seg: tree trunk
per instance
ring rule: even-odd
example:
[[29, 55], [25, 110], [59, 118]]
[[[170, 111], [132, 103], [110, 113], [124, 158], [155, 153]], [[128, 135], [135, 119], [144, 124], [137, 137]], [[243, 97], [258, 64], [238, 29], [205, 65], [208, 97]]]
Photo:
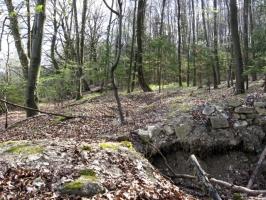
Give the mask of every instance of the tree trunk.
[[[253, 34], [254, 27], [253, 16], [253, 0], [250, 0], [249, 3], [249, 12], [250, 28], [250, 34], [251, 46], [252, 52], [251, 56], [252, 54], [252, 59], [255, 59], [254, 43]], [[256, 73], [252, 73], [252, 81], [256, 81], [257, 79], [257, 75]]]
[[[204, 33], [206, 42], [206, 46], [209, 50], [210, 49], [210, 45], [208, 35], [206, 22], [205, 15], [205, 4], [204, 0], [201, 0], [202, 12], [202, 17], [203, 23]], [[214, 89], [215, 89], [219, 88], [217, 86], [217, 75], [214, 62], [213, 61], [213, 56], [210, 56], [211, 61], [211, 65], [213, 74], [213, 81]]]
[[178, 61], [178, 74], [179, 78], [178, 79], [179, 83], [179, 87], [182, 87], [182, 69], [181, 52], [181, 40], [182, 42], [181, 33], [181, 9], [180, 0], [176, 0], [176, 1], [178, 8], [178, 53], [177, 57]]
[[50, 55], [52, 63], [52, 64], [54, 68], [58, 73], [59, 69], [59, 68], [57, 60], [55, 58], [55, 49], [57, 37], [58, 29], [57, 20], [56, 18], [57, 12], [56, 8], [57, 4], [57, 0], [54, 0], [53, 4], [54, 8], [53, 13], [53, 28], [54, 30], [51, 42], [51, 51]]
[[9, 16], [10, 24], [10, 29], [12, 33], [15, 43], [16, 48], [22, 69], [23, 75], [26, 80], [28, 77], [28, 68], [29, 62], [26, 54], [24, 50], [23, 45], [21, 38], [21, 35], [19, 29], [18, 23], [17, 14], [12, 3], [12, 0], [5, 0], [5, 3], [7, 7]]
[[213, 0], [214, 10], [214, 56], [215, 68], [217, 79], [217, 84], [220, 84], [221, 80], [220, 79], [220, 68], [218, 52], [218, 39], [217, 22], [217, 11], [218, 13], [217, 6], [217, 0]]
[[[158, 49], [159, 58], [158, 73], [158, 78], [159, 94], [161, 91], [161, 87], [162, 71], [162, 50], [160, 46]], [[160, 26], [159, 35], [161, 40], [163, 39], [163, 35], [164, 23], [164, 18], [165, 8], [166, 0], [163, 0], [162, 4], [161, 19]]]
[[137, 65], [138, 77], [139, 83], [141, 87], [144, 92], [148, 92], [152, 91], [148, 84], [146, 82], [144, 77], [143, 68], [143, 46], [144, 28], [145, 9], [146, 7], [146, 0], [139, 0], [138, 6], [137, 17], [137, 58]]
[[[243, 21], [244, 25], [243, 30], [243, 38], [244, 42], [243, 49], [243, 68], [246, 69], [247, 69], [249, 60], [248, 43], [248, 20], [249, 0], [244, 0], [244, 8]], [[246, 85], [246, 89], [248, 89], [248, 75], [245, 76]]]
[[236, 0], [230, 0], [230, 8], [231, 34], [233, 44], [234, 52], [235, 66], [236, 84], [236, 94], [240, 94], [245, 92], [244, 84], [243, 71], [243, 65], [241, 51], [239, 35], [238, 28], [237, 9], [237, 5]]
[[194, 1], [191, 1], [192, 5], [192, 42], [193, 42], [192, 46], [193, 62], [193, 86], [196, 86], [197, 84], [197, 76], [196, 61], [196, 44], [195, 29], [195, 14]]
[[129, 93], [131, 92], [132, 76], [132, 71], [133, 61], [135, 57], [134, 54], [135, 56], [135, 41], [136, 29], [135, 31], [136, 25], [136, 16], [137, 4], [137, 0], [135, 0], [134, 5], [133, 17], [132, 34], [131, 48], [130, 55], [130, 64], [129, 68], [128, 81], [127, 92]]
[[[124, 124], [125, 121], [123, 113], [122, 108], [121, 102], [119, 97], [118, 90], [117, 86], [115, 82], [115, 71], [119, 63], [121, 55], [122, 47], [122, 21], [123, 17], [122, 12], [122, 0], [118, 0], [118, 11], [114, 11], [113, 9], [108, 6], [109, 9], [118, 16], [118, 32], [117, 39], [116, 52], [116, 56], [115, 61], [112, 66], [111, 69], [111, 78], [114, 94], [117, 104], [118, 108], [119, 116], [121, 124]], [[109, 5], [105, 2], [105, 0], [104, 1], [105, 5]]]
[[[30, 65], [29, 69], [28, 80], [26, 98], [26, 106], [34, 109], [38, 109], [38, 101], [37, 84], [39, 76], [41, 57], [42, 47], [43, 31], [45, 19], [45, 5], [46, 1], [44, 0], [37, 0], [35, 15], [34, 22], [32, 30], [32, 42]], [[30, 117], [38, 114], [38, 112], [33, 110], [27, 110], [27, 117]]]
[[82, 67], [80, 61], [81, 61], [80, 48], [80, 43], [79, 28], [78, 24], [77, 9], [77, 4], [76, 0], [73, 0], [73, 6], [75, 26], [76, 42], [76, 61], [77, 65], [76, 74], [76, 100], [78, 100], [82, 98], [82, 76], [83, 72]]

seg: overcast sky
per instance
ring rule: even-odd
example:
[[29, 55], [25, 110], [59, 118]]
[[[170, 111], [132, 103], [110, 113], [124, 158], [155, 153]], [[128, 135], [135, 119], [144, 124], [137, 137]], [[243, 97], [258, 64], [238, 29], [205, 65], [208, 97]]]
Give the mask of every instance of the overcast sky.
[[[2, 42], [2, 49], [0, 52], [0, 71], [4, 70], [5, 66], [4, 66], [6, 61], [7, 55], [7, 37], [6, 33], [10, 31], [7, 29], [9, 28], [5, 27], [5, 34], [3, 35]], [[13, 67], [14, 64], [20, 65], [15, 47], [13, 39], [13, 37], [10, 33], [8, 40], [10, 44], [10, 63]], [[102, 0], [87, 0], [89, 1], [89, 5], [93, 4], [92, 9], [99, 9], [105, 13], [107, 17], [109, 15], [109, 11], [104, 4]], [[0, 32], [2, 29], [2, 23], [4, 19], [7, 15], [6, 11], [6, 7], [4, 1], [5, 0], [0, 0]], [[43, 52], [48, 51], [50, 47], [48, 43], [47, 42], [48, 37], [50, 36], [51, 30], [47, 30], [47, 28], [46, 27], [44, 35], [47, 37], [44, 40], [43, 44], [44, 44], [43, 48]], [[79, 12], [81, 12], [82, 4], [83, 0], [78, 0], [78, 4], [77, 4]], [[16, 6], [22, 2], [21, 0], [13, 0], [14, 5]], [[42, 58], [42, 64], [46, 64], [47, 63], [47, 59], [44, 55]], [[48, 18], [49, 16], [50, 10], [49, 6], [47, 6], [46, 14]], [[112, 1], [112, 0], [106, 0], [106, 1], [110, 6]], [[21, 10], [20, 13], [27, 12], [25, 11]], [[47, 0], [47, 4], [49, 4], [49, 1], [52, 1], [51, 0]], [[9, 21], [7, 20], [6, 24], [8, 25]], [[26, 48], [26, 44], [24, 44], [24, 48]], [[23, 35], [23, 31], [19, 31], [22, 33]], [[46, 23], [47, 25], [47, 21], [46, 19]]]

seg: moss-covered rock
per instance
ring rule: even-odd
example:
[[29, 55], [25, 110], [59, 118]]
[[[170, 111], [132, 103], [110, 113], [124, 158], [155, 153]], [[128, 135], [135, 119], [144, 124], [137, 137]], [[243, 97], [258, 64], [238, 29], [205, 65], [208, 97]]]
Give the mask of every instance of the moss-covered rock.
[[128, 148], [129, 149], [133, 149], [133, 146], [131, 142], [127, 141], [123, 141], [119, 143], [111, 142], [101, 143], [100, 142], [99, 147], [104, 150], [107, 149], [117, 151], [119, 148], [124, 147]]
[[97, 194], [105, 192], [105, 190], [99, 182], [98, 184], [98, 179], [95, 172], [93, 170], [89, 169], [85, 169], [80, 171], [80, 177], [77, 179], [71, 182], [64, 184], [62, 188], [61, 187], [61, 192], [65, 194], [82, 196], [85, 197], [91, 197]]
[[27, 154], [29, 155], [42, 153], [44, 150], [45, 149], [41, 146], [37, 145], [32, 145], [25, 143], [26, 144], [21, 144], [15, 145], [7, 149], [5, 152], [15, 154]]

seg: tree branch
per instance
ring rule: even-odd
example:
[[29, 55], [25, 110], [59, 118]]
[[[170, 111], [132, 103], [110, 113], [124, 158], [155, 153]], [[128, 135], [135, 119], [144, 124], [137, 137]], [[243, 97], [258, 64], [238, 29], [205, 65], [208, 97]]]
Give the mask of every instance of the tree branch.
[[106, 0], [103, 0], [104, 3], [109, 10], [119, 16], [120, 15], [119, 12], [118, 12], [113, 9], [107, 4]]

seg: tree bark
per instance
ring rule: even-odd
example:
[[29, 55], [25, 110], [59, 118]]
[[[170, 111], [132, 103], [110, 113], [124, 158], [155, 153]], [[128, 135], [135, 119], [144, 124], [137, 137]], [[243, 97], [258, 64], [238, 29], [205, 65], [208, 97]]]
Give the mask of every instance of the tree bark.
[[195, 28], [195, 10], [194, 1], [191, 1], [192, 7], [192, 42], [193, 42], [192, 46], [193, 62], [193, 86], [196, 86], [197, 84], [197, 77], [196, 60], [196, 45]]
[[236, 0], [230, 0], [230, 8], [231, 34], [233, 44], [234, 52], [235, 65], [236, 83], [236, 89], [235, 93], [238, 94], [244, 93], [245, 91], [244, 85], [243, 70], [243, 64], [241, 51], [239, 35], [238, 29], [238, 25], [237, 12], [238, 12]]
[[[207, 49], [210, 49], [209, 36], [208, 37], [207, 27], [205, 15], [205, 4], [204, 0], [201, 0], [202, 14], [203, 25], [205, 38], [206, 42], [206, 45]], [[214, 62], [213, 61], [213, 56], [210, 56], [211, 61], [211, 65], [213, 74], [213, 81], [214, 89], [217, 89], [218, 88], [217, 83], [217, 75]]]
[[135, 43], [136, 27], [136, 16], [137, 4], [137, 0], [133, 0], [135, 1], [134, 4], [133, 18], [132, 31], [131, 49], [130, 54], [130, 64], [129, 68], [128, 81], [127, 92], [129, 93], [131, 92], [132, 78], [132, 71], [133, 61], [135, 58], [135, 52], [134, 54], [135, 50]]
[[122, 10], [122, 0], [117, 0], [118, 2], [118, 11], [113, 10], [111, 7], [109, 7], [105, 0], [104, 1], [105, 5], [114, 13], [118, 16], [118, 31], [116, 49], [116, 57], [114, 62], [111, 68], [111, 78], [114, 94], [117, 104], [118, 108], [119, 116], [121, 124], [124, 124], [125, 122], [121, 102], [119, 97], [118, 90], [117, 86], [115, 82], [115, 70], [116, 70], [120, 60], [122, 48], [122, 23], [123, 19]]
[[59, 66], [57, 61], [55, 57], [55, 49], [57, 37], [58, 29], [57, 19], [56, 18], [57, 12], [56, 8], [57, 4], [57, 0], [54, 0], [53, 4], [54, 8], [53, 13], [53, 28], [54, 30], [51, 42], [51, 50], [50, 55], [52, 63], [52, 64], [54, 68], [58, 73], [59, 70]]
[[[46, 1], [44, 0], [37, 0], [33, 27], [32, 30], [32, 42], [30, 65], [29, 69], [28, 80], [26, 98], [26, 103], [27, 107], [35, 109], [38, 109], [38, 99], [37, 84], [39, 76], [41, 59], [43, 33], [43, 31], [45, 19], [45, 13]], [[27, 117], [30, 117], [38, 114], [38, 111], [32, 110], [27, 110]]]
[[146, 0], [139, 0], [138, 6], [137, 17], [137, 58], [137, 64], [138, 78], [140, 86], [144, 92], [148, 92], [152, 91], [148, 84], [146, 82], [143, 71], [143, 46], [144, 28], [145, 9], [146, 7]]
[[9, 16], [10, 24], [10, 29], [12, 33], [15, 43], [16, 48], [22, 69], [23, 75], [26, 80], [28, 77], [28, 67], [29, 63], [28, 58], [24, 50], [23, 45], [21, 38], [21, 34], [19, 30], [17, 15], [13, 5], [12, 0], [5, 0], [6, 8], [7, 6]]
[[176, 0], [176, 1], [178, 8], [178, 15], [177, 13], [178, 17], [178, 53], [177, 57], [178, 61], [178, 77], [179, 87], [182, 87], [182, 68], [181, 51], [181, 44], [182, 40], [181, 33], [181, 7], [180, 0]]
[[218, 36], [217, 25], [218, 27], [217, 20], [217, 11], [218, 13], [217, 4], [217, 0], [213, 0], [214, 12], [214, 56], [215, 68], [217, 80], [217, 84], [220, 84], [221, 83], [220, 76], [220, 67], [218, 51]]
[[77, 4], [76, 0], [73, 0], [73, 4], [74, 20], [75, 27], [76, 43], [76, 61], [77, 65], [76, 74], [76, 100], [78, 100], [82, 98], [82, 78], [83, 72], [82, 67], [80, 61], [81, 61], [80, 48], [80, 37], [78, 21]]
[[[244, 42], [243, 49], [243, 68], [246, 69], [247, 69], [249, 61], [249, 56], [248, 47], [249, 49], [248, 42], [249, 44], [248, 37], [248, 26], [249, 6], [249, 0], [244, 0], [244, 5], [243, 22], [244, 23], [243, 30], [243, 38]], [[248, 75], [245, 76], [246, 85], [246, 89], [248, 89]]]

